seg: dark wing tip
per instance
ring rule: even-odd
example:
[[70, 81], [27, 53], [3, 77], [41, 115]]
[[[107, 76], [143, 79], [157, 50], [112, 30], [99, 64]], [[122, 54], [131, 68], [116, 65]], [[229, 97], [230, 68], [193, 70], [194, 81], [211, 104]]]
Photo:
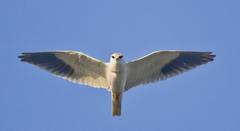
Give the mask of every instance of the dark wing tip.
[[20, 53], [22, 54], [18, 56], [19, 59], [24, 62], [31, 62], [31, 53]]
[[24, 53], [20, 53], [22, 54], [17, 57], [22, 61], [26, 61], [27, 57], [28, 56]]
[[58, 75], [65, 76], [69, 76], [69, 75], [73, 74], [74, 70], [71, 66], [63, 61], [63, 60], [56, 57], [54, 53], [48, 52], [34, 52], [32, 53], [23, 53], [17, 57], [21, 59], [21, 61], [36, 65], [42, 68]]
[[208, 61], [206, 62], [214, 61], [214, 59], [216, 56], [217, 55], [213, 54], [213, 52], [202, 52], [202, 55], [201, 56], [204, 61], [204, 59]]
[[21, 59], [25, 57], [23, 55], [19, 55], [18, 58]]
[[214, 58], [217, 56], [210, 52], [181, 52], [179, 56], [171, 61], [162, 68], [162, 73], [166, 75], [178, 74], [185, 71], [189, 70], [193, 68], [209, 62], [214, 61]]

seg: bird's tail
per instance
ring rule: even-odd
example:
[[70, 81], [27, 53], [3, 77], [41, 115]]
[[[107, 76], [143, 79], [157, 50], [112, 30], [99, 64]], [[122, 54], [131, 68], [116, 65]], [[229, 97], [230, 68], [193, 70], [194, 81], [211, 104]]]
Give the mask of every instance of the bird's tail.
[[122, 93], [120, 92], [112, 92], [112, 115], [115, 116], [120, 116], [121, 114], [121, 107]]

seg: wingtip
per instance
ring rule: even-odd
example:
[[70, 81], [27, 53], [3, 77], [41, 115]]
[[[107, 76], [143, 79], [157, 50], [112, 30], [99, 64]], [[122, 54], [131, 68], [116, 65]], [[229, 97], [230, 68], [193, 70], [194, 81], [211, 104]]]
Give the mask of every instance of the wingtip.
[[23, 57], [24, 59], [24, 54], [22, 52], [21, 55], [17, 56], [22, 62]]
[[216, 56], [216, 55], [211, 52], [211, 54], [209, 54], [210, 57], [213, 62], [214, 60]]
[[214, 59], [216, 56], [217, 55], [213, 54], [213, 52], [204, 52], [204, 55], [202, 55], [210, 61], [214, 61]]
[[20, 60], [20, 61], [24, 62], [27, 61], [28, 55], [30, 53], [26, 53], [25, 52], [21, 53], [18, 57]]

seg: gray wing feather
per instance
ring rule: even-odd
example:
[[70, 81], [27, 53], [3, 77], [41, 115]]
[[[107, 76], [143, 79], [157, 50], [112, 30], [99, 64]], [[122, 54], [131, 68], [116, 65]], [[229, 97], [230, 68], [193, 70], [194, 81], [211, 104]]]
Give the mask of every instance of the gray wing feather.
[[73, 82], [76, 83], [83, 84], [95, 87], [106, 88], [108, 88], [108, 83], [106, 79], [106, 76], [105, 71], [106, 67], [105, 63], [101, 62], [101, 61], [91, 57], [79, 52], [73, 51], [56, 51], [54, 52], [42, 52], [24, 53], [23, 52], [21, 56], [18, 57], [22, 60], [21, 61], [30, 63], [50, 72], [58, 76]]
[[215, 55], [214, 55], [210, 52], [200, 52], [178, 51], [158, 51], [144, 57], [128, 63], [128, 77], [125, 88], [125, 91], [130, 89], [135, 86], [148, 83], [166, 79], [168, 78], [182, 73], [198, 66], [209, 62], [214, 60]]

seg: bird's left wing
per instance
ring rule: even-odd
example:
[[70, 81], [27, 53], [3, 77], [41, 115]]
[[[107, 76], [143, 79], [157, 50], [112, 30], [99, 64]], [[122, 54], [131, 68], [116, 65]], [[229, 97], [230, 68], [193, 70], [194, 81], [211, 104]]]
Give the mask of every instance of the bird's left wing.
[[76, 83], [83, 84], [99, 88], [103, 88], [107, 89], [108, 87], [108, 83], [106, 79], [106, 75], [105, 72], [106, 68], [106, 64], [103, 62], [87, 55], [79, 52], [73, 51], [57, 51], [55, 52], [40, 52], [28, 53], [24, 53], [20, 56], [19, 57], [22, 61], [30, 63], [35, 65], [56, 75], [73, 82]]
[[130, 62], [127, 64], [128, 68], [128, 78], [125, 87], [125, 91], [130, 89], [135, 86], [152, 82], [165, 79], [179, 74], [191, 69], [200, 65], [205, 64], [213, 60], [215, 56], [210, 52], [200, 52], [178, 51], [157, 51], [159, 52], [154, 52], [148, 55], [134, 61]]

